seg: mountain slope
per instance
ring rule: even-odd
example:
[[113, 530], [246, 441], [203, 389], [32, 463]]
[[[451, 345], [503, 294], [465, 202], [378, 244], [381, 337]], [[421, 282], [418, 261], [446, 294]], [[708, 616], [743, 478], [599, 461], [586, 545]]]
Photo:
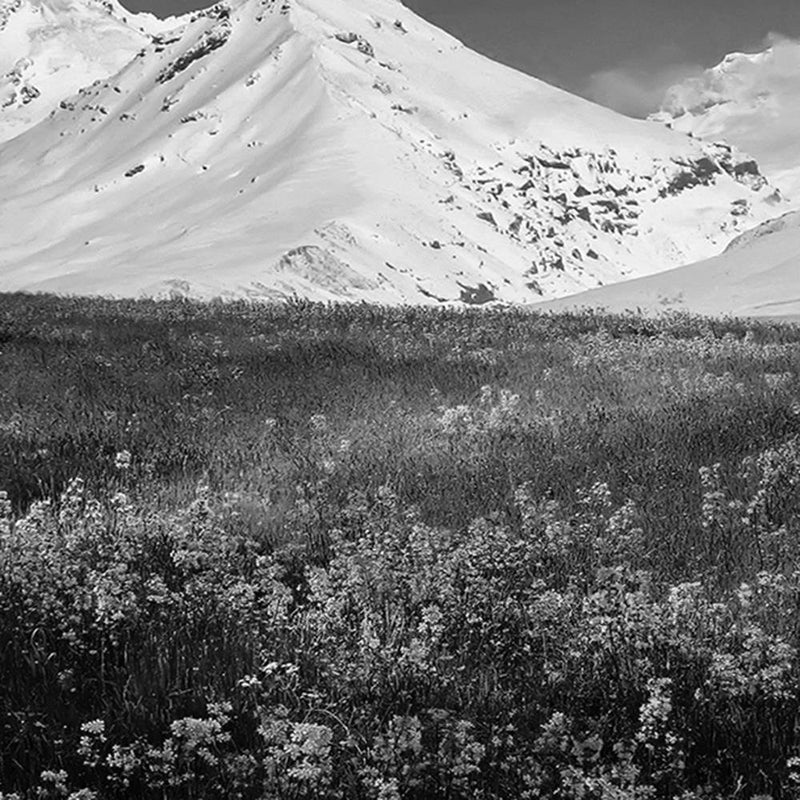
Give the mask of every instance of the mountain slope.
[[507, 300], [525, 302], [664, 268], [714, 254], [743, 229], [780, 212], [781, 202], [755, 166], [728, 147], [703, 145], [654, 123], [630, 120], [479, 56], [393, 0], [247, 0], [231, 6], [220, 4], [183, 20], [182, 27], [147, 47], [116, 75], [65, 100], [42, 124], [0, 147], [0, 183], [11, 188], [0, 201], [0, 275], [4, 288], [124, 294], [244, 295], [269, 299], [297, 294], [317, 298], [415, 302]]
[[754, 157], [771, 180], [793, 201], [800, 203], [800, 125], [797, 114], [800, 107], [800, 42], [781, 40], [760, 54], [731, 54], [722, 63], [700, 75], [670, 89], [661, 111], [653, 118], [670, 124], [675, 130], [690, 133], [709, 141], [721, 139], [735, 145]]
[[633, 310], [651, 314], [677, 310], [708, 315], [727, 315], [800, 319], [800, 212], [791, 212], [778, 219], [768, 222], [733, 241], [724, 254], [712, 259], [662, 273], [593, 290], [544, 304], [543, 309], [559, 310], [583, 308], [605, 309], [617, 312]]
[[178, 23], [177, 19], [160, 20], [148, 14], [130, 14], [114, 0], [0, 0], [0, 142], [12, 138], [43, 119], [62, 98], [97, 80], [115, 73], [124, 66], [143, 48], [151, 44], [151, 36]]

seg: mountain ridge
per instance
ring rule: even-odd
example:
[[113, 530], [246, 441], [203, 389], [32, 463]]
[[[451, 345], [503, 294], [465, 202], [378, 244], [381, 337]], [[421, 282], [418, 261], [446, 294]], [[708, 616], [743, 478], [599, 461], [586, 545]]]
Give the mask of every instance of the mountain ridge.
[[103, 79], [123, 68], [143, 48], [151, 44], [153, 36], [181, 22], [175, 17], [162, 20], [147, 13], [135, 14], [129, 12], [115, 0], [0, 0], [0, 142], [13, 138], [41, 121], [58, 101], [99, 79]]

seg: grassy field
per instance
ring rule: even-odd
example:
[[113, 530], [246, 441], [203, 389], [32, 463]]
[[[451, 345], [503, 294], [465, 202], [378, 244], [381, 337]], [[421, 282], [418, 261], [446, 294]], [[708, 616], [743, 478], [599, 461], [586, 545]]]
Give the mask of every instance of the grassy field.
[[90, 798], [567, 798], [577, 800], [792, 798], [800, 796], [800, 326], [674, 316], [660, 320], [590, 314], [545, 316], [519, 310], [456, 310], [357, 306], [161, 303], [0, 294], [0, 544], [0, 797]]

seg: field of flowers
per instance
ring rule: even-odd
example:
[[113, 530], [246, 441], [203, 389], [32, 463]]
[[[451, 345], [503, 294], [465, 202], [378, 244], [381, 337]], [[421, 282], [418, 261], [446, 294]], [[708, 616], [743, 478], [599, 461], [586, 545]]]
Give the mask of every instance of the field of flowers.
[[545, 800], [711, 800], [800, 798], [800, 327], [676, 316], [658, 320], [590, 314], [547, 316], [508, 308], [464, 311], [293, 303], [278, 307], [0, 295], [0, 798], [201, 798], [405, 800]]

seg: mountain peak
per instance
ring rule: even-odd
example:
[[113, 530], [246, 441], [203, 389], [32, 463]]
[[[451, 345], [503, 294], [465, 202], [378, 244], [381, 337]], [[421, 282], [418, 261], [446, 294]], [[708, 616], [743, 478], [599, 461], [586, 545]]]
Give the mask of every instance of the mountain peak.
[[731, 53], [720, 64], [671, 88], [667, 94], [661, 110], [653, 119], [667, 123], [675, 130], [692, 134], [706, 140], [724, 139], [755, 157], [767, 175], [792, 199], [800, 200], [800, 138], [797, 134], [797, 110], [800, 102], [800, 42], [780, 38], [760, 53]]
[[150, 44], [152, 35], [179, 23], [177, 19], [160, 20], [150, 14], [131, 14], [115, 0], [0, 0], [0, 141], [11, 138], [36, 124], [64, 97], [121, 69], [144, 47]]

